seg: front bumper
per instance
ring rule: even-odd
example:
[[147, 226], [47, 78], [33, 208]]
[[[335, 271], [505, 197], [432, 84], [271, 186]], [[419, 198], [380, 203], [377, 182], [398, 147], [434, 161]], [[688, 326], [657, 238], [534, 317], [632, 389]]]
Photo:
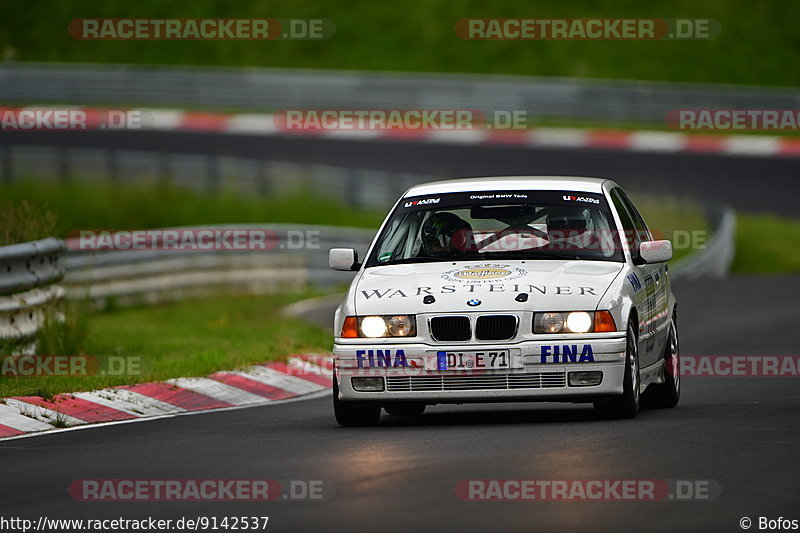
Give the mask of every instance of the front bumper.
[[[373, 402], [420, 401], [430, 404], [505, 401], [585, 401], [622, 394], [625, 363], [625, 335], [621, 332], [612, 336], [577, 338], [565, 337], [498, 345], [466, 344], [383, 343], [374, 339], [342, 344], [338, 338], [334, 346], [335, 374], [341, 401]], [[511, 368], [477, 370], [471, 369], [443, 370], [435, 364], [439, 352], [489, 352], [507, 351], [511, 361]], [[598, 385], [570, 386], [570, 372], [602, 372], [602, 379]], [[382, 377], [383, 391], [365, 392], [354, 389], [353, 378]]]

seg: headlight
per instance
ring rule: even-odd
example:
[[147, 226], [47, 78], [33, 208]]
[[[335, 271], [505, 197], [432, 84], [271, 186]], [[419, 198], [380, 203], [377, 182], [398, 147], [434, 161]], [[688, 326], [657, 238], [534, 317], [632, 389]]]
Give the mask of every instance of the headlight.
[[[536, 314], [536, 318], [540, 318], [538, 328], [544, 333], [558, 333], [562, 332], [564, 325], [564, 313], [547, 312], [540, 315]], [[534, 330], [538, 329], [535, 326]]]
[[409, 336], [415, 328], [411, 318], [407, 315], [400, 315], [396, 316], [387, 317], [386, 325], [389, 333], [392, 336], [398, 337]]
[[365, 316], [361, 317], [349, 316], [345, 319], [340, 337], [347, 338], [370, 338], [393, 337], [412, 337], [416, 335], [416, 320], [414, 315], [388, 315], [384, 316]]
[[577, 333], [618, 331], [610, 311], [604, 311], [589, 312], [583, 311], [573, 311], [571, 312], [551, 312], [535, 313], [533, 323], [533, 333], [538, 334]]
[[387, 329], [386, 323], [382, 317], [376, 316], [368, 316], [361, 319], [360, 330], [365, 337], [376, 338], [385, 336]]
[[567, 317], [566, 325], [570, 331], [578, 333], [584, 333], [590, 331], [592, 328], [593, 322], [593, 318], [588, 312], [571, 312]]

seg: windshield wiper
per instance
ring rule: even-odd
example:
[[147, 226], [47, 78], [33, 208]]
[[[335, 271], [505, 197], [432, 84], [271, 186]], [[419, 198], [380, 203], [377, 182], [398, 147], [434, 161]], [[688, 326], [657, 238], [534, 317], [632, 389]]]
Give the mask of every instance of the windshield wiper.
[[539, 252], [533, 251], [520, 253], [508, 252], [488, 252], [482, 253], [480, 257], [487, 257], [505, 259], [520, 259], [524, 260], [528, 259], [535, 260], [541, 259], [566, 260], [585, 260], [589, 259], [576, 254], [552, 252]]
[[383, 262], [377, 260], [368, 264], [371, 266], [383, 266], [403, 264], [416, 263], [441, 262], [448, 262], [462, 259], [460, 258], [432, 257], [415, 257], [403, 259], [391, 260]]

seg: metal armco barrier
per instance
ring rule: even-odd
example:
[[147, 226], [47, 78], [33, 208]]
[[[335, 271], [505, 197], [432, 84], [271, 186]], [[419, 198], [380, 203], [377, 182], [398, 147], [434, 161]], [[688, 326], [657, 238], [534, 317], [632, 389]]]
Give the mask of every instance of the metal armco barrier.
[[0, 68], [0, 101], [11, 103], [54, 102], [64, 104], [147, 105], [257, 110], [322, 108], [363, 109], [472, 109], [490, 113], [496, 110], [518, 110], [528, 112], [531, 117], [548, 117], [663, 122], [668, 111], [685, 108], [757, 108], [790, 109], [800, 107], [800, 95], [795, 90], [770, 87], [742, 87], [708, 84], [487, 75], [407, 73], [295, 69], [156, 66], [104, 64], [26, 63], [5, 63]]
[[51, 283], [60, 280], [64, 274], [64, 270], [59, 263], [59, 256], [64, 247], [63, 241], [53, 238], [0, 247], [0, 295], [12, 294]]
[[10, 339], [17, 340], [28, 338], [35, 334], [44, 321], [48, 310], [54, 310], [56, 305], [64, 297], [64, 290], [55, 284], [63, 278], [64, 270], [59, 261], [65, 242], [54, 238], [47, 239], [0, 247], [0, 339], [6, 340]]
[[313, 190], [326, 197], [357, 208], [367, 206], [380, 210], [387, 210], [405, 190], [415, 184], [436, 180], [437, 176], [345, 167], [287, 162], [276, 160], [265, 161], [257, 159], [130, 150], [114, 150], [36, 146], [8, 146], [0, 147], [0, 159], [4, 164], [2, 179], [13, 182], [16, 176], [23, 179], [52, 180], [71, 180], [73, 171], [79, 169], [80, 180], [88, 181], [131, 183], [161, 182], [176, 187], [209, 193], [232, 192], [249, 195], [273, 195], [300, 190]]
[[0, 339], [6, 340], [11, 339], [18, 340], [32, 337], [43, 324], [50, 311], [56, 311], [56, 306], [63, 298], [65, 294], [64, 289], [56, 284], [47, 287], [34, 289], [13, 295], [0, 297]]
[[727, 275], [735, 255], [735, 237], [736, 219], [735, 212], [728, 206], [712, 206], [707, 211], [710, 225], [712, 229], [711, 237], [706, 244], [704, 249], [685, 258], [675, 265], [672, 271], [672, 278], [695, 279], [701, 277], [723, 277]]
[[259, 230], [269, 235], [273, 250], [236, 251], [148, 250], [86, 251], [78, 250], [78, 241], [71, 241], [65, 259], [68, 272], [64, 282], [69, 298], [89, 298], [99, 308], [112, 302], [116, 305], [157, 302], [206, 295], [218, 291], [260, 294], [301, 289], [309, 285], [327, 287], [348, 282], [353, 275], [329, 270], [327, 259], [328, 249], [336, 247], [351, 247], [365, 253], [374, 235], [373, 230], [324, 226], [302, 226], [281, 224], [265, 225], [235, 225], [199, 226], [180, 229]]

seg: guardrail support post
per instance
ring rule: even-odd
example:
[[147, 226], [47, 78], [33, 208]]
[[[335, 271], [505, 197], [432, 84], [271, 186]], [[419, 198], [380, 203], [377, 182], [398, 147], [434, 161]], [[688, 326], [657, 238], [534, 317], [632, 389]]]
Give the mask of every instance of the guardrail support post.
[[58, 157], [58, 167], [59, 179], [63, 182], [69, 181], [70, 177], [70, 150], [67, 148], [61, 148], [57, 150]]
[[158, 155], [158, 178], [159, 182], [163, 185], [169, 184], [170, 180], [171, 169], [170, 160], [170, 155], [166, 152], [160, 152]]
[[13, 149], [11, 145], [8, 145], [0, 148], [2, 156], [2, 179], [4, 183], [9, 184], [14, 183], [13, 166]]
[[265, 196], [269, 193], [270, 187], [269, 181], [270, 177], [266, 167], [267, 166], [266, 161], [257, 158], [256, 163], [255, 175], [256, 183], [256, 188], [259, 195]]
[[355, 208], [359, 208], [361, 205], [361, 197], [360, 192], [363, 185], [363, 178], [360, 171], [355, 169], [350, 169], [348, 173], [346, 183], [347, 183], [345, 199], [346, 203]]
[[113, 181], [119, 181], [119, 159], [117, 150], [106, 150], [106, 155], [107, 171], [109, 178]]
[[207, 189], [209, 193], [214, 193], [218, 191], [220, 179], [220, 165], [217, 157], [213, 156], [209, 156], [206, 161]]

